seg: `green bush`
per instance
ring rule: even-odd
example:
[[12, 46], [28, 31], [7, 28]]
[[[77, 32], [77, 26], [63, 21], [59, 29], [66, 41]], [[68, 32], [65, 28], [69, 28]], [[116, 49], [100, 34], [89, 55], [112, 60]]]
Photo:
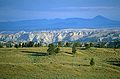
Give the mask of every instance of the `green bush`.
[[59, 53], [60, 52], [60, 48], [56, 48], [55, 51], [55, 53]]
[[55, 52], [55, 48], [54, 44], [49, 44], [48, 47], [47, 51], [49, 55], [51, 55], [55, 53], [54, 50]]
[[58, 43], [58, 47], [62, 47], [62, 42], [60, 40]]
[[16, 43], [14, 47], [17, 48], [20, 46], [17, 44]]
[[0, 43], [0, 48], [3, 48], [3, 44]]
[[72, 53], [75, 54], [76, 52], [76, 48], [75, 43], [72, 48]]
[[90, 63], [91, 66], [95, 65], [95, 63], [94, 58], [91, 58]]
[[7, 43], [6, 46], [7, 48], [11, 48], [12, 46], [12, 44], [11, 43]]

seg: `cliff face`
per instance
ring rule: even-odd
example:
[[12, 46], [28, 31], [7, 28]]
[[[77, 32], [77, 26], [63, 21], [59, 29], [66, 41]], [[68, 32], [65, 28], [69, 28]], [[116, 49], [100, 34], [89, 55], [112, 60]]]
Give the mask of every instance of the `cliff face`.
[[61, 41], [67, 41], [65, 42], [69, 41], [67, 42], [73, 41], [88, 42], [108, 42], [116, 39], [120, 39], [120, 32], [119, 28], [118, 30], [102, 29], [101, 30], [97, 29], [65, 29], [61, 30], [57, 30], [49, 31], [45, 31], [29, 32], [25, 32], [23, 31], [12, 34], [3, 34], [3, 32], [1, 32], [0, 37], [0, 41], [3, 42], [13, 41], [14, 42], [26, 42], [28, 41], [39, 42], [41, 41], [48, 44], [51, 43]]

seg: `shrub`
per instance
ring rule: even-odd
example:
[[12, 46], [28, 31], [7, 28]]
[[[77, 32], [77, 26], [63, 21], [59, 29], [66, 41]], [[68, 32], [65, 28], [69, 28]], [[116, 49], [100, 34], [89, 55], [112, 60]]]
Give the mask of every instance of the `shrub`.
[[58, 47], [62, 47], [62, 42], [60, 42], [62, 41], [58, 42]]
[[91, 58], [90, 63], [91, 66], [95, 65], [95, 63], [94, 58]]
[[85, 44], [86, 49], [90, 48], [90, 45], [86, 43]]
[[70, 47], [72, 43], [68, 42], [66, 42], [65, 47]]
[[55, 51], [55, 53], [59, 53], [60, 52], [60, 48], [56, 48]]
[[80, 42], [76, 42], [74, 43], [76, 47], [81, 47], [81, 43]]
[[50, 55], [54, 54], [55, 48], [54, 44], [49, 44], [48, 47], [47, 51], [49, 55]]
[[27, 43], [27, 47], [33, 47], [34, 43], [35, 42], [30, 41]]
[[7, 43], [6, 46], [7, 48], [11, 48], [12, 46], [12, 44], [11, 43]]
[[72, 53], [75, 54], [76, 52], [76, 48], [74, 44], [72, 48]]
[[16, 43], [14, 47], [17, 48], [20, 46], [17, 44]]
[[3, 48], [3, 44], [0, 43], [0, 48]]

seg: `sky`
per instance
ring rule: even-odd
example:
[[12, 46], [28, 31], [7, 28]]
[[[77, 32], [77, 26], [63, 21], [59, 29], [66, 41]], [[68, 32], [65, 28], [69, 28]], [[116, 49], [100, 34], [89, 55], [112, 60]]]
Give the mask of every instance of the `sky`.
[[46, 19], [63, 18], [92, 18], [98, 15], [101, 15], [109, 18], [115, 20], [119, 20], [120, 22], [120, 0], [0, 0], [0, 22], [9, 21], [27, 20], [38, 19]]

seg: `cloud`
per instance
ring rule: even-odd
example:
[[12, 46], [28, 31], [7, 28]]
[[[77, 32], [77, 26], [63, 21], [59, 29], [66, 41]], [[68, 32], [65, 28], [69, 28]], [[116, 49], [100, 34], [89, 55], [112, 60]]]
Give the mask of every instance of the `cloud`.
[[114, 10], [112, 9], [116, 10], [120, 9], [119, 7], [114, 7], [102, 6], [95, 6], [97, 7], [93, 6], [95, 7], [63, 7], [53, 8], [53, 10], [62, 11], [80, 11], [93, 10]]

